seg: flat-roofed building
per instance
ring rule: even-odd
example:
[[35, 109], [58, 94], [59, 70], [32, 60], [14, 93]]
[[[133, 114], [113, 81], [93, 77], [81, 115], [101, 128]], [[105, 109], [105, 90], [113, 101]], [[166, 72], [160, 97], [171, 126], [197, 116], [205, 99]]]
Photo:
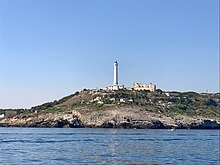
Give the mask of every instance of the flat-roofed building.
[[133, 83], [133, 89], [136, 90], [148, 90], [152, 92], [155, 92], [156, 90], [156, 85], [152, 84], [153, 83], [148, 84], [142, 83]]

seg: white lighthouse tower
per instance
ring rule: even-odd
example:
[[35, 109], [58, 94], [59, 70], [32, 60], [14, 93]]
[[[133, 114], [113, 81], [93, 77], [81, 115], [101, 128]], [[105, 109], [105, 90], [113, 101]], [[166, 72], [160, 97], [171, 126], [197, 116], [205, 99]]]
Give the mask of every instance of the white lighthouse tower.
[[114, 80], [113, 85], [118, 85], [118, 65], [117, 61], [115, 61], [114, 66]]
[[115, 90], [124, 89], [124, 85], [119, 85], [118, 80], [118, 63], [116, 60], [114, 63], [114, 78], [113, 85], [110, 85], [105, 88], [108, 90]]

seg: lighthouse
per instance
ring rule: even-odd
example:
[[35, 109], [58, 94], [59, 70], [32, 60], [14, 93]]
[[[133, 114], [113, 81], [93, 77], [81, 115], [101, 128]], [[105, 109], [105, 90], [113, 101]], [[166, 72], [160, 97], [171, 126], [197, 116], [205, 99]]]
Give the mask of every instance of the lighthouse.
[[118, 83], [118, 64], [116, 60], [114, 63], [114, 80], [113, 85], [116, 85], [117, 87]]
[[116, 60], [114, 63], [114, 79], [113, 84], [106, 87], [107, 90], [115, 90], [124, 89], [124, 85], [119, 85], [118, 80], [118, 63]]

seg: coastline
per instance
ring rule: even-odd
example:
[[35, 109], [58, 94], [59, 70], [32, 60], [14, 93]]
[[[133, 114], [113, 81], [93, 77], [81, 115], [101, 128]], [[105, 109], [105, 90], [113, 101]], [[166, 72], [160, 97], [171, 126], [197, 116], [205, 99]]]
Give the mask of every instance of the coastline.
[[[48, 128], [114, 128], [119, 129], [117, 128], [128, 129], [220, 129], [220, 122], [212, 119], [202, 118], [199, 119], [182, 116], [178, 116], [174, 118], [162, 116], [158, 117], [154, 114], [148, 114], [147, 118], [142, 114], [143, 117], [138, 119], [133, 116], [126, 115], [120, 116], [123, 112], [119, 113], [115, 112], [116, 115], [108, 116], [108, 118], [103, 118], [96, 120], [92, 120], [91, 121], [92, 117], [87, 117], [87, 115], [83, 115], [78, 112], [74, 110], [72, 113], [68, 112], [68, 113], [64, 112], [53, 114], [55, 113], [39, 114], [35, 114], [20, 116], [16, 116], [11, 118], [0, 120], [0, 127], [25, 127]], [[96, 114], [93, 114], [93, 117], [96, 117]], [[178, 120], [177, 118], [181, 119], [183, 120]]]
[[139, 129], [216, 129], [220, 129], [219, 106], [220, 106], [219, 93], [213, 94], [201, 94], [193, 92], [170, 92], [168, 96], [167, 93], [159, 91], [155, 93], [144, 91], [140, 91], [120, 90], [116, 91], [100, 90], [83, 90], [83, 91], [72, 94], [61, 99], [39, 105], [27, 110], [22, 110], [16, 115], [0, 119], [0, 127], [20, 127], [65, 128], [116, 128]]

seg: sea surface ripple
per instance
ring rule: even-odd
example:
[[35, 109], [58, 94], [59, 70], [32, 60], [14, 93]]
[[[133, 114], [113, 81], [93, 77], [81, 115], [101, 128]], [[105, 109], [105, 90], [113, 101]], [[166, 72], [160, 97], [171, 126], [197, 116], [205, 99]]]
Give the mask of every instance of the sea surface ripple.
[[0, 128], [0, 164], [74, 164], [136, 164], [159, 165], [174, 164], [172, 165], [196, 164], [219, 165], [220, 163], [219, 157], [220, 153], [219, 144], [219, 130], [182, 130], [170, 131], [165, 129], [161, 130], [157, 129], [153, 130], [145, 129], [107, 129], [83, 128], [81, 129], [67, 128]]

